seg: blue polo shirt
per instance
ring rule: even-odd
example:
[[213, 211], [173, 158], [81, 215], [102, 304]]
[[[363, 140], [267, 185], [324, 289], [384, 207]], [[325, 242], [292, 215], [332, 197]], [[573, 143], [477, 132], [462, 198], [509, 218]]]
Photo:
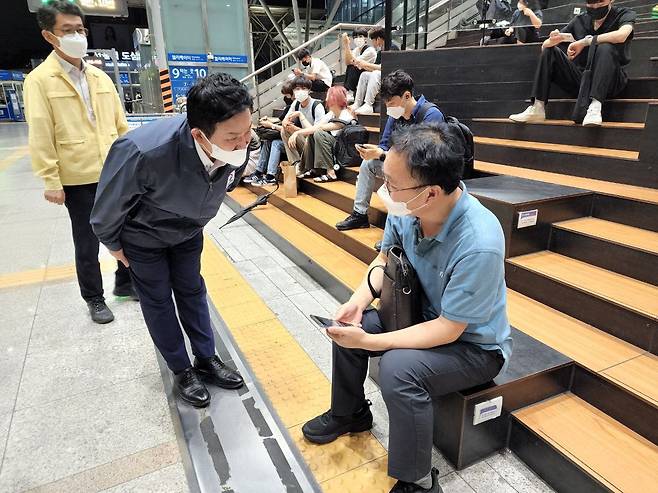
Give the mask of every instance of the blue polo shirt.
[[511, 332], [506, 312], [506, 290], [504, 266], [504, 235], [498, 219], [474, 197], [470, 195], [462, 181], [460, 186], [462, 193], [442, 229], [436, 236], [423, 238], [418, 218], [412, 216], [398, 217], [388, 214], [381, 251], [386, 252], [393, 244], [402, 246], [416, 272], [424, 292], [423, 307], [423, 320], [432, 320], [442, 316], [450, 320], [468, 324], [459, 340], [475, 344], [486, 350], [496, 350], [501, 352], [507, 365], [512, 352]]

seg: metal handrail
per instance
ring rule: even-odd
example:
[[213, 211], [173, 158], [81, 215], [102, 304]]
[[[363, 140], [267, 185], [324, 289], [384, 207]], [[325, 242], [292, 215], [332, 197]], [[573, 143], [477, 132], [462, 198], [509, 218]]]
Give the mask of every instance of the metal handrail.
[[335, 31], [343, 29], [354, 29], [360, 27], [373, 27], [376, 25], [370, 24], [339, 23], [334, 26], [303, 43], [294, 49], [289, 51], [255, 71], [240, 79], [240, 82], [244, 82], [255, 77], [261, 73], [291, 56], [299, 50], [313, 44], [317, 41], [334, 32]]

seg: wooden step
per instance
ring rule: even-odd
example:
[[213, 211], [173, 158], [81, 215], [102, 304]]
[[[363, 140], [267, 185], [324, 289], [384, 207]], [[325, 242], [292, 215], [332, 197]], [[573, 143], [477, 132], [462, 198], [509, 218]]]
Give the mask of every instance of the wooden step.
[[542, 402], [527, 407], [513, 413], [514, 417], [610, 490], [617, 492], [645, 492], [654, 491], [658, 480], [658, 447], [620, 423], [571, 393], [567, 392]]
[[[356, 289], [360, 283], [366, 270], [367, 265], [330, 241], [319, 235], [314, 231], [293, 218], [273, 205], [269, 204], [257, 208], [250, 213], [263, 224], [272, 231], [289, 242], [294, 242], [294, 246], [315, 263], [338, 280], [344, 288], [352, 291]], [[252, 203], [256, 198], [255, 194], [243, 187], [239, 187], [229, 194], [229, 198], [233, 200], [242, 207]]]
[[567, 186], [581, 188], [612, 196], [625, 198], [631, 200], [636, 200], [654, 204], [658, 204], [658, 189], [642, 187], [582, 177], [549, 172], [493, 163], [482, 161], [475, 161], [475, 169], [481, 172], [494, 174], [514, 176], [542, 181]]
[[614, 222], [593, 217], [583, 217], [553, 224], [550, 237], [548, 249], [555, 252], [653, 285], [658, 286], [658, 233]]
[[600, 330], [530, 298], [512, 289], [508, 289], [508, 316], [512, 326], [562, 353], [595, 372], [603, 371], [642, 355], [645, 351]]
[[[601, 128], [632, 129], [644, 129], [644, 123], [620, 122], [604, 122], [601, 126]], [[571, 127], [583, 127], [570, 120], [551, 120], [547, 119], [546, 121], [527, 123], [523, 125], [543, 125]], [[472, 118], [473, 121], [496, 123], [516, 123], [506, 118]]]
[[658, 384], [658, 357], [651, 354], [644, 354], [642, 355], [607, 369], [603, 371], [603, 375], [636, 394], [642, 396], [658, 407]]
[[549, 251], [542, 251], [509, 259], [509, 263], [529, 270], [599, 298], [610, 302], [648, 318], [658, 321], [658, 287], [632, 279], [622, 275]]
[[[299, 193], [295, 198], [285, 198], [283, 189], [279, 189], [274, 195], [270, 197], [269, 202], [329, 241], [345, 250], [362, 261], [369, 264], [377, 254], [373, 245], [383, 237], [383, 231], [377, 227], [363, 228], [344, 231], [338, 231], [334, 225], [346, 217], [343, 211], [310, 195]], [[266, 192], [266, 188], [250, 185], [249, 189], [259, 195]]]
[[592, 217], [586, 217], [555, 223], [555, 227], [578, 233], [592, 237], [604, 240], [608, 242], [653, 254], [658, 255], [658, 233]]
[[639, 158], [639, 152], [614, 149], [598, 148], [579, 146], [527, 141], [503, 139], [476, 136], [473, 141], [477, 144], [508, 147], [512, 148], [533, 150], [547, 152], [556, 152], [568, 154], [573, 154], [598, 157], [603, 158], [611, 158], [635, 161]]

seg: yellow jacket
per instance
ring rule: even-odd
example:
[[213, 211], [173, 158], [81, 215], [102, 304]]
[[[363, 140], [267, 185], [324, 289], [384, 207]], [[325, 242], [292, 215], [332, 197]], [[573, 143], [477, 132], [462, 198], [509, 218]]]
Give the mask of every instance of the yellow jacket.
[[45, 190], [61, 190], [63, 185], [80, 185], [98, 182], [103, 163], [114, 140], [128, 131], [128, 126], [121, 102], [111, 79], [98, 68], [88, 65], [85, 73], [95, 118], [95, 125], [90, 122], [83, 98], [53, 52], [47, 59], [27, 76], [24, 83], [25, 110], [29, 133], [29, 147], [33, 168], [36, 174], [45, 180]]

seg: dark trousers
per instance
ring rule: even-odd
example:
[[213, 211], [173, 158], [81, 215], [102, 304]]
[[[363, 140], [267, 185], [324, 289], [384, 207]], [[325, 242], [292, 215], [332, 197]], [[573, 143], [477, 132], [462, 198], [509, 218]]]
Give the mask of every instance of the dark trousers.
[[[578, 97], [583, 69], [568, 59], [567, 55], [557, 47], [543, 49], [537, 70], [533, 91], [533, 97], [546, 103], [549, 97], [551, 82], [555, 83], [573, 97]], [[597, 46], [592, 66], [592, 82], [589, 96], [602, 102], [606, 99], [616, 96], [625, 88], [628, 79], [625, 71], [621, 68], [617, 51], [614, 45], [608, 43], [604, 43]], [[581, 53], [580, 57], [586, 57], [586, 53]]]
[[[99, 240], [95, 235], [90, 224], [90, 216], [94, 203], [97, 183], [84, 185], [63, 187], [65, 194], [65, 205], [68, 211], [71, 222], [75, 254], [76, 273], [82, 297], [87, 301], [97, 297], [102, 297], [104, 293], [100, 265], [98, 258], [99, 250]], [[131, 282], [128, 269], [118, 262], [118, 267], [115, 273], [115, 285], [124, 286]]]
[[[430, 473], [433, 432], [433, 415], [432, 398], [468, 388], [491, 381], [499, 372], [503, 363], [502, 355], [496, 351], [486, 351], [473, 344], [462, 342], [455, 343], [424, 350], [398, 349], [378, 353], [357, 349], [345, 349], [333, 342], [332, 413], [342, 416], [353, 414], [361, 408], [365, 399], [363, 384], [367, 375], [369, 357], [381, 355], [379, 370], [380, 388], [389, 413], [389, 440], [388, 473], [391, 477], [413, 483]], [[383, 331], [377, 310], [365, 311], [362, 321], [363, 329], [369, 333], [379, 333]]]
[[325, 82], [319, 79], [317, 79], [312, 81], [311, 91], [316, 92], [327, 92], [329, 88]]
[[124, 253], [129, 261], [134, 287], [137, 292], [145, 321], [153, 341], [173, 372], [178, 372], [190, 366], [190, 359], [187, 352], [181, 326], [189, 338], [194, 356], [208, 358], [215, 354], [214, 336], [210, 323], [205, 284], [200, 272], [200, 262], [203, 245], [203, 233], [199, 232], [196, 236], [180, 244], [165, 248], [149, 248], [123, 243]]
[[358, 84], [360, 75], [365, 71], [362, 70], [353, 65], [348, 65], [346, 70], [344, 86], [347, 90], [352, 91], [356, 91]]

